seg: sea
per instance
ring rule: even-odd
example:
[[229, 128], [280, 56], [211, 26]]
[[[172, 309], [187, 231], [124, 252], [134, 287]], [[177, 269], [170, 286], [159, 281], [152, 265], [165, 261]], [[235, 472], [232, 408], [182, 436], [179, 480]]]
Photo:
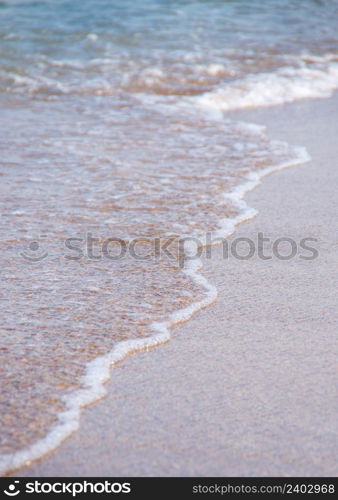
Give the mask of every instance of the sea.
[[337, 0], [78, 0], [0, 0], [0, 315], [0, 471], [3, 475], [51, 451], [79, 426], [81, 408], [105, 395], [104, 383], [111, 375], [111, 365], [138, 350], [151, 348], [170, 339], [170, 326], [187, 320], [197, 311], [217, 300], [217, 291], [202, 274], [200, 255], [204, 247], [234, 232], [236, 225], [256, 213], [245, 204], [244, 196], [269, 172], [308, 161], [309, 157], [303, 147], [270, 139], [264, 127], [234, 119], [234, 110], [279, 105], [304, 99], [327, 98], [338, 86], [338, 4]]

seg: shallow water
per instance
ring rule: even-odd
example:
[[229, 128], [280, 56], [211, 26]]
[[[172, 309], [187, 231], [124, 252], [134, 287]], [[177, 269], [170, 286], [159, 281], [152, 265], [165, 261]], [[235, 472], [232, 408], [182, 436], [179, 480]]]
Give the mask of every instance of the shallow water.
[[[309, 97], [325, 97], [338, 86], [337, 3], [333, 1], [295, 3], [288, 1], [260, 2], [238, 1], [127, 1], [37, 2], [27, 1], [0, 2], [0, 102], [1, 306], [1, 398], [0, 451], [7, 457], [46, 436], [74, 390], [81, 386], [88, 362], [108, 352], [120, 341], [151, 336], [151, 324], [168, 318], [171, 313], [204, 299], [205, 289], [183, 270], [184, 260], [179, 241], [185, 237], [204, 238], [207, 231], [214, 231], [237, 216], [242, 208], [224, 195], [247, 181], [251, 174], [271, 167], [299, 161], [301, 152], [289, 145], [270, 141], [260, 128], [229, 120], [220, 112], [245, 107], [271, 105]], [[158, 249], [169, 242], [169, 254]]]

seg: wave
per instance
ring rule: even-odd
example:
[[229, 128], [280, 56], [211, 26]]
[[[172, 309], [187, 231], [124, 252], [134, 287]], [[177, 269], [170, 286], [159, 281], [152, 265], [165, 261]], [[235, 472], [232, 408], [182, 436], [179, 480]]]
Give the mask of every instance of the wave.
[[[181, 64], [178, 68], [171, 66], [165, 70], [162, 66], [140, 66], [134, 62], [118, 61], [111, 58], [102, 58], [92, 59], [86, 63], [74, 60], [55, 60], [43, 58], [38, 62], [44, 69], [43, 74], [20, 73], [0, 71], [0, 85], [6, 92], [36, 96], [80, 95], [85, 96], [93, 95], [98, 96], [112, 95], [124, 92], [142, 95], [177, 96], [195, 96], [199, 105], [225, 111], [282, 104], [310, 98], [324, 98], [330, 96], [333, 91], [338, 88], [338, 55], [332, 54], [317, 56], [310, 54], [302, 54], [298, 56], [284, 56], [291, 64], [269, 71], [245, 74], [242, 70], [216, 62], [208, 64]], [[68, 72], [65, 79], [64, 71]]]
[[[257, 107], [263, 107], [282, 104], [310, 98], [325, 98], [330, 96], [334, 90], [338, 88], [338, 63], [335, 56], [316, 57], [308, 56], [304, 61], [303, 67], [299, 68], [289, 67], [283, 67], [271, 73], [252, 74], [227, 84], [198, 98], [198, 103], [202, 106], [215, 108], [219, 110], [226, 111]], [[306, 61], [311, 62], [311, 67], [306, 66]]]

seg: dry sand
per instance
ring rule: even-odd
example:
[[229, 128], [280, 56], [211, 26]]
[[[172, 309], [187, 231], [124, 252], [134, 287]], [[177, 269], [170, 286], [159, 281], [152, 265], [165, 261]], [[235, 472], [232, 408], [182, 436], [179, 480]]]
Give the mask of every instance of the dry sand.
[[250, 259], [246, 261], [222, 259], [220, 248], [213, 250], [213, 259], [205, 261], [204, 274], [219, 290], [218, 302], [196, 315], [191, 321], [174, 329], [172, 341], [151, 351], [131, 356], [113, 369], [107, 398], [83, 411], [80, 431], [68, 439], [53, 453], [27, 468], [17, 472], [17, 476], [153, 476], [210, 476], [337, 475], [338, 453], [337, 424], [337, 313], [336, 300], [337, 278], [338, 97], [234, 114], [241, 119], [267, 125], [270, 137], [306, 146], [314, 161], [272, 175], [245, 198], [260, 214], [250, 222], [241, 225], [231, 239], [243, 236], [256, 240], [258, 231], [274, 240], [287, 235], [298, 242], [305, 237], [317, 238], [318, 258], [309, 262], [296, 257], [290, 261]]

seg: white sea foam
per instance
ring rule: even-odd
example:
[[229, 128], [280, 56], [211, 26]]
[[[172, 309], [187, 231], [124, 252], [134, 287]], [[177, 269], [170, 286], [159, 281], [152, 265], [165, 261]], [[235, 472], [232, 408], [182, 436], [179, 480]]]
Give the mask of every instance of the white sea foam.
[[98, 35], [94, 33], [89, 33], [86, 37], [86, 39], [92, 42], [96, 42], [98, 39]]
[[[194, 242], [192, 242], [185, 246], [185, 253], [187, 257], [183, 271], [188, 276], [197, 284], [204, 288], [205, 292], [204, 298], [172, 313], [166, 321], [153, 323], [149, 326], [154, 334], [146, 338], [122, 341], [116, 344], [110, 352], [91, 361], [87, 366], [86, 373], [80, 382], [82, 388], [64, 397], [65, 410], [58, 415], [58, 422], [49, 432], [46, 436], [30, 446], [15, 453], [0, 456], [0, 476], [30, 463], [56, 448], [71, 434], [79, 428], [81, 409], [105, 396], [106, 392], [104, 385], [110, 378], [111, 366], [124, 358], [129, 354], [155, 347], [170, 340], [170, 328], [176, 324], [186, 321], [196, 312], [214, 302], [217, 296], [217, 289], [201, 274], [202, 262], [199, 258], [189, 260], [189, 256], [196, 256]], [[257, 211], [246, 203], [243, 198], [247, 192], [252, 190], [259, 184], [261, 178], [275, 171], [307, 162], [310, 158], [304, 147], [294, 148], [296, 158], [284, 163], [269, 167], [257, 173], [251, 173], [247, 175], [246, 181], [229, 192], [223, 194], [241, 211], [235, 218], [219, 220], [219, 229], [214, 232], [214, 236], [224, 238], [230, 236], [235, 230], [237, 225], [255, 216]], [[239, 126], [255, 132], [259, 134], [263, 133], [264, 127], [251, 124], [240, 123]], [[276, 148], [287, 144], [275, 141]]]
[[[180, 74], [179, 79], [184, 88], [186, 77], [188, 82], [193, 74], [232, 78], [232, 80], [216, 89], [194, 98], [200, 106], [220, 112], [253, 107], [276, 105], [309, 98], [324, 98], [330, 96], [333, 91], [338, 88], [338, 57], [332, 53], [322, 56], [315, 56], [308, 53], [288, 58], [292, 66], [284, 66], [271, 72], [255, 73], [233, 80], [238, 71], [233, 68], [216, 62], [206, 65], [196, 64], [188, 75]], [[101, 95], [114, 94], [117, 90], [116, 74], [120, 74], [121, 80], [120, 84], [126, 88], [136, 83], [150, 93], [142, 96], [146, 99], [155, 96], [159, 86], [163, 85], [170, 88], [172, 77], [172, 71], [167, 72], [160, 66], [147, 66], [143, 68], [139, 67], [134, 63], [130, 62], [127, 70], [121, 71], [118, 60], [109, 57], [92, 59], [86, 63], [74, 60], [58, 60], [41, 57], [40, 64], [58, 68], [64, 68], [86, 72], [87, 78], [83, 80], [72, 79], [67, 80], [55, 74], [44, 76], [34, 73], [23, 76], [14, 72], [0, 72], [0, 77], [11, 82], [10, 90], [20, 93], [34, 93], [45, 92], [59, 94], [78, 94]], [[95, 72], [91, 74], [93, 68]]]
[[[270, 73], [251, 74], [244, 78], [233, 81], [196, 99], [201, 106], [214, 108], [225, 111], [255, 107], [276, 105], [309, 98], [322, 98], [329, 97], [334, 90], [338, 88], [338, 63], [332, 56], [316, 57], [312, 62], [317, 62], [309, 67], [304, 63], [301, 68], [284, 67]], [[310, 55], [303, 58], [309, 60]]]

